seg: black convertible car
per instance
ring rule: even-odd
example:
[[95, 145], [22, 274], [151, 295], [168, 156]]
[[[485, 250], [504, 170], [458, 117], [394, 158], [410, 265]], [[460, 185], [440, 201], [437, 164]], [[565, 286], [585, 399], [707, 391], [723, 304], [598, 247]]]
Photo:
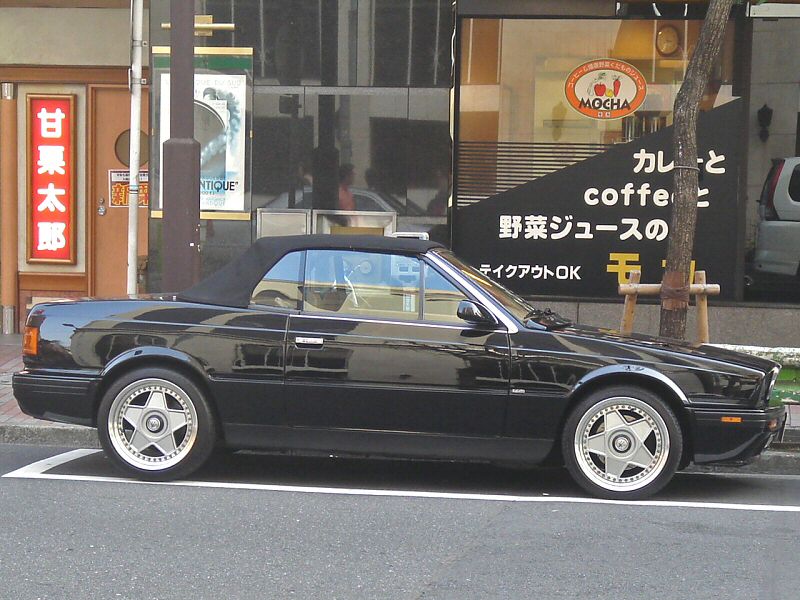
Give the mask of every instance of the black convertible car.
[[115, 300], [90, 300], [36, 305], [28, 317], [24, 346], [24, 370], [13, 377], [14, 392], [24, 412], [39, 418], [96, 426], [106, 454], [129, 475], [156, 480], [185, 477], [202, 465], [216, 446], [366, 456], [393, 456], [531, 464], [562, 461], [579, 484], [593, 494], [609, 498], [642, 498], [662, 488], [679, 468], [694, 463], [743, 462], [758, 455], [784, 423], [784, 409], [769, 398], [780, 367], [772, 362], [719, 349], [642, 336], [622, 337], [612, 331], [578, 326], [549, 311], [536, 309], [436, 243], [412, 239], [348, 236], [300, 236], [259, 240], [240, 257], [209, 278], [179, 295]]

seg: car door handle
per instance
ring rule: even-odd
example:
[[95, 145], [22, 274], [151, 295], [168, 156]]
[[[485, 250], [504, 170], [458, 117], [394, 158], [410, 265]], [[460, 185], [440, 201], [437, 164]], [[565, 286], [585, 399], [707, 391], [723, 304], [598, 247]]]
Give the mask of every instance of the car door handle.
[[297, 347], [311, 347], [318, 348], [323, 346], [324, 342], [324, 338], [314, 337], [296, 337], [294, 341]]

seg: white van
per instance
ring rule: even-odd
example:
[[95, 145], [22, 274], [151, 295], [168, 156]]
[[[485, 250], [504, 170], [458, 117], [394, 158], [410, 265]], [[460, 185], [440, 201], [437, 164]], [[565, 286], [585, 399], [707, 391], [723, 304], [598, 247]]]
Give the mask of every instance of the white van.
[[755, 273], [800, 277], [800, 157], [773, 159], [772, 166], [765, 181], [759, 201], [759, 213], [760, 221], [758, 226], [756, 248], [753, 262]]

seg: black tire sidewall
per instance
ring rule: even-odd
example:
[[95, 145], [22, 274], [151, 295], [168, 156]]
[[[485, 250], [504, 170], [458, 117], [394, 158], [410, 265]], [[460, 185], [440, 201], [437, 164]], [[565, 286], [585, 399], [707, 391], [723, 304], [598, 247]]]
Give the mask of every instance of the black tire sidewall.
[[[683, 447], [683, 435], [678, 421], [672, 409], [654, 393], [641, 387], [620, 385], [598, 389], [590, 394], [576, 405], [568, 417], [563, 430], [561, 444], [565, 465], [573, 479], [586, 491], [595, 496], [618, 500], [636, 500], [646, 498], [660, 491], [672, 478], [677, 469], [681, 459]], [[645, 486], [636, 490], [626, 491], [615, 491], [604, 488], [595, 483], [585, 475], [578, 464], [578, 459], [575, 454], [574, 441], [577, 427], [583, 416], [601, 402], [613, 397], [630, 397], [645, 403], [658, 413], [665, 423], [669, 437], [670, 447], [667, 460], [661, 472], [655, 479]]]
[[[216, 437], [216, 423], [209, 404], [202, 390], [192, 379], [172, 369], [153, 367], [136, 369], [120, 376], [105, 391], [98, 410], [97, 427], [101, 445], [105, 453], [116, 467], [124, 473], [144, 480], [161, 481], [184, 478], [199, 468], [208, 460], [214, 449]], [[197, 436], [192, 447], [184, 458], [176, 464], [162, 470], [153, 471], [139, 468], [127, 462], [118, 454], [111, 441], [108, 426], [108, 417], [115, 398], [127, 386], [137, 381], [151, 378], [160, 379], [173, 383], [185, 392], [194, 406], [197, 416]]]

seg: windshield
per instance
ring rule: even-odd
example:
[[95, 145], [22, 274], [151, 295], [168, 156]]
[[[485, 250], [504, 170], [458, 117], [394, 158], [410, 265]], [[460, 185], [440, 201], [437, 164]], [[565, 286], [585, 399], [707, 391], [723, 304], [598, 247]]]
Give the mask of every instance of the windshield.
[[439, 250], [438, 252], [450, 263], [457, 268], [466, 276], [475, 282], [514, 317], [524, 323], [532, 312], [538, 312], [529, 303], [519, 296], [493, 280], [481, 272], [461, 260], [448, 250]]
[[571, 325], [570, 321], [547, 309], [542, 310], [535, 308], [520, 296], [496, 282], [486, 275], [458, 258], [450, 250], [437, 250], [438, 253], [467, 277], [476, 283], [508, 312], [519, 321], [530, 327], [530, 320], [549, 329], [559, 328]]

